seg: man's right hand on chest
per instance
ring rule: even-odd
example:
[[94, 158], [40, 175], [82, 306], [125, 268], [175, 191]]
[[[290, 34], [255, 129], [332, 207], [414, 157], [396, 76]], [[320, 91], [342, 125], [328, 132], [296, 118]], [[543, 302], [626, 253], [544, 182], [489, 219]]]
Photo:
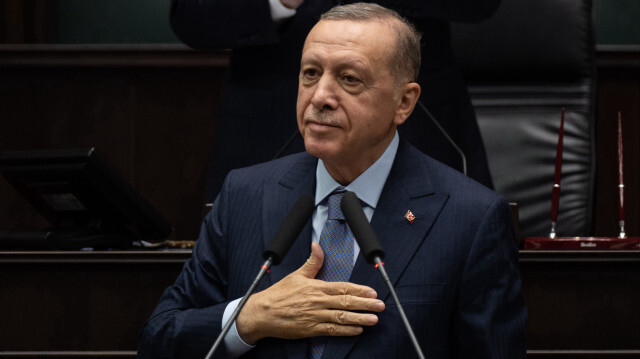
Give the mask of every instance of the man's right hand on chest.
[[272, 286], [251, 296], [236, 321], [237, 332], [246, 343], [253, 345], [259, 340], [266, 337], [274, 337], [288, 339], [294, 339], [318, 336], [354, 336], [363, 332], [363, 326], [374, 326], [379, 320], [375, 314], [365, 312], [382, 312], [385, 308], [384, 303], [377, 298], [377, 294], [372, 288], [347, 282], [330, 282], [314, 279], [323, 264], [323, 253], [319, 244], [313, 242], [311, 255], [304, 265]]

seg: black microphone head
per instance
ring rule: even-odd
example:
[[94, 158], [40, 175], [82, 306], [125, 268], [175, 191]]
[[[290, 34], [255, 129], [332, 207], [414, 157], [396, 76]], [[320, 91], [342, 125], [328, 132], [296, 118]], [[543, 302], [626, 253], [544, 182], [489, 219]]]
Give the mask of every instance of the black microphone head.
[[385, 254], [377, 239], [377, 237], [363, 211], [360, 201], [355, 193], [347, 191], [343, 196], [341, 202], [341, 208], [344, 216], [351, 230], [354, 235], [362, 253], [367, 262], [371, 264], [375, 264], [375, 258], [383, 259]]
[[268, 247], [263, 254], [264, 259], [273, 258], [273, 265], [278, 265], [282, 260], [299, 234], [302, 230], [307, 222], [311, 217], [315, 208], [314, 197], [309, 194], [304, 194], [298, 198], [278, 229]]

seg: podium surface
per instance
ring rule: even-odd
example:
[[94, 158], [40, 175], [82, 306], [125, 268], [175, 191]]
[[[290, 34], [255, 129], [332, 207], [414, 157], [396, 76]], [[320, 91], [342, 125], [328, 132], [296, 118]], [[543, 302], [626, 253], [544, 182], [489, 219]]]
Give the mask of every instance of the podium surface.
[[[164, 251], [44, 251], [0, 252], [0, 309], [3, 320], [0, 338], [0, 358], [58, 358], [63, 357], [86, 358], [135, 358], [138, 333], [153, 310], [163, 290], [174, 282], [184, 263], [191, 255], [191, 250], [168, 250]], [[524, 295], [529, 313], [528, 336], [528, 358], [640, 358], [640, 251], [534, 251], [524, 250], [519, 252]]]

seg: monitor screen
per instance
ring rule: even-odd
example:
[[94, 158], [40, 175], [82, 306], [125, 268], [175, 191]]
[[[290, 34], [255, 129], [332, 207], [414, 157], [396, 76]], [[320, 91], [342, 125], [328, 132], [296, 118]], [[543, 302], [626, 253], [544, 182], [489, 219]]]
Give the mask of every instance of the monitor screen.
[[[106, 246], [121, 244], [125, 246], [133, 240], [140, 240], [152, 243], [164, 241], [173, 231], [172, 226], [132, 187], [100, 158], [94, 148], [83, 149], [51, 150], [0, 152], [0, 170], [5, 179], [33, 205], [53, 226], [44, 233], [50, 247], [61, 247]], [[18, 238], [22, 234], [15, 234]]]

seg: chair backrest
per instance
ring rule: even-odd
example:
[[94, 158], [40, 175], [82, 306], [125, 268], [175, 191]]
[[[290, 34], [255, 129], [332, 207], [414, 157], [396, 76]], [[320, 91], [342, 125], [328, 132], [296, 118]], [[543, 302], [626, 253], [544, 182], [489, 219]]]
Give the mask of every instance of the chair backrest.
[[494, 17], [480, 24], [453, 24], [452, 29], [454, 51], [466, 77], [484, 141], [496, 191], [509, 201], [518, 203], [520, 223], [519, 228], [521, 237], [548, 236], [550, 228], [551, 198], [556, 150], [561, 117], [561, 108], [565, 107], [564, 146], [559, 213], [556, 231], [559, 236], [583, 236], [592, 234], [593, 192], [595, 173], [594, 101], [595, 75], [592, 0], [504, 0]]

